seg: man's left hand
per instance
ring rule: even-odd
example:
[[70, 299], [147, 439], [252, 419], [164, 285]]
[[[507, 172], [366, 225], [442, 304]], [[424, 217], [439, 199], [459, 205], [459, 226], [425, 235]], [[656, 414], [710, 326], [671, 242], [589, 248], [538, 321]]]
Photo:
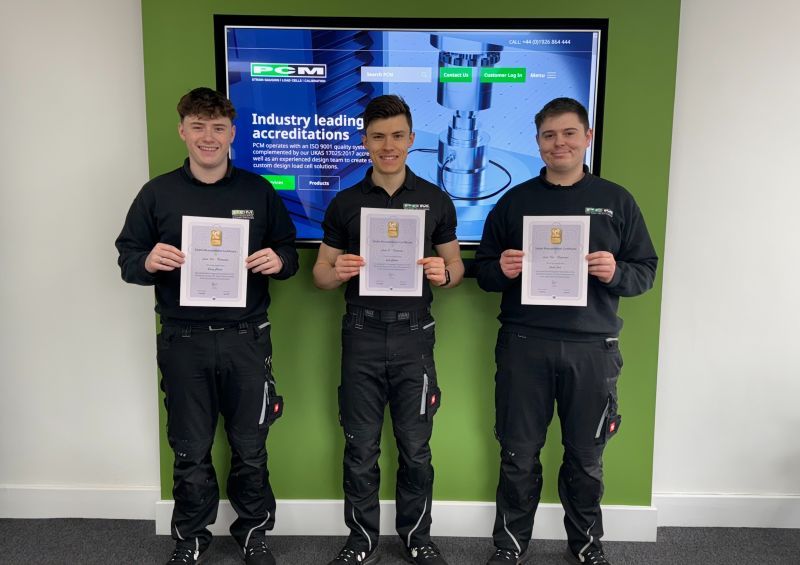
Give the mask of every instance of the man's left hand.
[[441, 286], [446, 283], [445, 264], [443, 257], [433, 256], [417, 260], [417, 264], [422, 265], [426, 278], [436, 286]]
[[610, 252], [604, 251], [599, 251], [588, 254], [585, 258], [588, 262], [588, 274], [595, 276], [602, 282], [606, 284], [610, 283], [613, 278], [616, 268], [616, 262], [614, 256]]
[[254, 273], [260, 273], [264, 275], [270, 275], [278, 273], [283, 269], [283, 262], [280, 256], [274, 252], [271, 248], [265, 248], [255, 252], [246, 259], [246, 268], [250, 270]]

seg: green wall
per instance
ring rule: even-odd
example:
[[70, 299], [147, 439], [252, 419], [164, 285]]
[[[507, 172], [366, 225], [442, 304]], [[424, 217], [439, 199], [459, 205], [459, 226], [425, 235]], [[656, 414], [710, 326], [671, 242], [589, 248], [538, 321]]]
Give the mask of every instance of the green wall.
[[[517, 18], [526, 17], [609, 18], [609, 32], [602, 175], [629, 188], [642, 208], [659, 255], [663, 257], [680, 1], [644, 2], [637, 0], [580, 0], [567, 3], [495, 0], [491, 3], [411, 0], [389, 6], [361, 0], [341, 4], [322, 0], [297, 0], [291, 3], [247, 0], [142, 0], [149, 161], [151, 176], [176, 168], [186, 153], [177, 135], [175, 106], [179, 97], [194, 86], [215, 84], [212, 24], [213, 13], [383, 17], [424, 17]], [[279, 392], [285, 396], [286, 414], [273, 427], [268, 442], [271, 478], [278, 499], [340, 499], [343, 438], [337, 419], [336, 387], [340, 376], [339, 321], [344, 308], [342, 291], [321, 292], [312, 285], [311, 270], [316, 251], [302, 250], [300, 274], [288, 281], [272, 283], [273, 304], [269, 315], [273, 323], [274, 363]], [[435, 497], [440, 500], [493, 500], [500, 452], [493, 436], [493, 357], [499, 296], [483, 293], [471, 279], [455, 290], [436, 291], [433, 308], [437, 321], [437, 365], [444, 403], [436, 419], [432, 448], [436, 472]], [[641, 297], [623, 300], [621, 314], [626, 323], [621, 339], [625, 365], [619, 387], [624, 426], [606, 450], [606, 504], [649, 505], [651, 500], [652, 462], [661, 283], [660, 274], [652, 291]], [[542, 457], [545, 468], [544, 502], [557, 502], [556, 475], [561, 450], [558, 425], [554, 422]], [[381, 498], [394, 498], [395, 448], [388, 425], [384, 428]], [[162, 499], [171, 498], [171, 452], [165, 438], [163, 404], [160, 436]], [[213, 456], [223, 486], [228, 467], [224, 436], [218, 433]], [[530, 121], [538, 108], [531, 108], [529, 114], [513, 118]]]

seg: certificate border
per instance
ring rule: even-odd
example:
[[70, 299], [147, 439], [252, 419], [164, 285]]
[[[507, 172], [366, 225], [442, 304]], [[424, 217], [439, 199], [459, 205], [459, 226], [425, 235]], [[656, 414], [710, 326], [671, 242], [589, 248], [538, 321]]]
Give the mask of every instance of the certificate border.
[[582, 239], [580, 243], [580, 251], [584, 257], [588, 254], [590, 230], [590, 217], [585, 215], [573, 215], [569, 216], [523, 216], [523, 251], [524, 251], [522, 272], [521, 305], [565, 306], [585, 307], [587, 303], [588, 279], [588, 262], [584, 260], [579, 263], [579, 269], [578, 278], [580, 286], [577, 298], [531, 296], [528, 292], [533, 269], [533, 253], [528, 248], [531, 230], [534, 225], [550, 225], [557, 223], [581, 224], [582, 228]]
[[[180, 279], [180, 306], [194, 307], [198, 306], [207, 307], [223, 307], [242, 308], [246, 307], [247, 293], [247, 271], [244, 260], [248, 256], [249, 242], [249, 220], [239, 219], [193, 216], [182, 216], [182, 228], [181, 251], [185, 254], [186, 260], [181, 268]], [[234, 299], [217, 298], [213, 300], [208, 298], [190, 298], [189, 289], [191, 274], [192, 255], [189, 251], [191, 240], [191, 226], [207, 224], [239, 228], [241, 236], [239, 246], [243, 254], [241, 258], [239, 277], [239, 289], [238, 298]]]
[[361, 255], [365, 260], [365, 265], [360, 268], [359, 279], [359, 296], [392, 296], [421, 297], [423, 288], [423, 265], [415, 265], [416, 275], [414, 288], [405, 290], [370, 289], [367, 273], [367, 267], [370, 261], [367, 242], [367, 221], [369, 217], [380, 215], [409, 216], [418, 218], [417, 249], [417, 259], [423, 258], [424, 252], [425, 222], [426, 210], [414, 210], [383, 208], [361, 208], [360, 225], [360, 245]]

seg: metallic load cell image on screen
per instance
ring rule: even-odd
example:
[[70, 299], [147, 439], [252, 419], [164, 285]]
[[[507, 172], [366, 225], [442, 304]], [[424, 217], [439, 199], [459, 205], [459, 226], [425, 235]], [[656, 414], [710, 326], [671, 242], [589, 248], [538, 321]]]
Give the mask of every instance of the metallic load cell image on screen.
[[[414, 172], [450, 194], [458, 214], [458, 239], [467, 244], [479, 242], [486, 215], [507, 189], [538, 174], [542, 165], [535, 138], [534, 114], [549, 100], [563, 95], [577, 99], [587, 107], [593, 124], [597, 110], [600, 33], [599, 29], [518, 31], [319, 29], [228, 25], [225, 29], [225, 78], [227, 91], [237, 110], [237, 135], [230, 151], [234, 164], [266, 177], [280, 193], [297, 227], [300, 241], [321, 241], [325, 208], [338, 192], [362, 180], [371, 163], [361, 143], [363, 109], [372, 97], [392, 93], [402, 96], [411, 108], [416, 137], [407, 161]], [[594, 153], [587, 150], [587, 165], [591, 166]]]

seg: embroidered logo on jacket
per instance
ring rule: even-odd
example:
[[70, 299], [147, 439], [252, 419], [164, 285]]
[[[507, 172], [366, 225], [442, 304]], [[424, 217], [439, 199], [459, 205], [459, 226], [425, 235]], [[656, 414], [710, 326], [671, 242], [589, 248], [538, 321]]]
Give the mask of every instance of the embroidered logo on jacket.
[[427, 204], [420, 204], [408, 203], [404, 203], [403, 205], [403, 209], [410, 210], [429, 210], [431, 205]]
[[250, 209], [245, 210], [243, 209], [235, 209], [231, 211], [232, 218], [237, 219], [243, 219], [250, 220], [254, 219], [254, 211]]
[[610, 217], [614, 217], [614, 211], [606, 208], [601, 208], [585, 207], [585, 214], [590, 215], [606, 215]]

